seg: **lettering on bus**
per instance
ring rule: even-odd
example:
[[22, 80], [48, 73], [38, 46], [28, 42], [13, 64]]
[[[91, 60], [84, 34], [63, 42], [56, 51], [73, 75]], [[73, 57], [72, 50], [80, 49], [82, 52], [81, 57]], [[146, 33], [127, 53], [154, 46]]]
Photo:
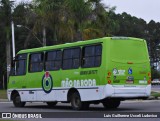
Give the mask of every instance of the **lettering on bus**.
[[77, 80], [71, 80], [68, 78], [65, 79], [67, 80], [62, 80], [61, 83], [61, 87], [92, 87], [96, 86], [96, 80], [95, 79], [91, 79]]
[[88, 75], [93, 74], [97, 74], [98, 71], [96, 70], [90, 70], [88, 71], [82, 71], [81, 70], [80, 75]]

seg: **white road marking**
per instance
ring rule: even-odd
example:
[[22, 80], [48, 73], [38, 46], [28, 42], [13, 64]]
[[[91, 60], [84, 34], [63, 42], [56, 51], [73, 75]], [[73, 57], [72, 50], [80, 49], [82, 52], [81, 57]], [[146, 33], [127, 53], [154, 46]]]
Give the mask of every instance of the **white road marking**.
[[0, 102], [1, 103], [14, 103], [12, 102]]
[[128, 100], [126, 101], [122, 101], [122, 103], [145, 103], [156, 102], [160, 102], [160, 100]]

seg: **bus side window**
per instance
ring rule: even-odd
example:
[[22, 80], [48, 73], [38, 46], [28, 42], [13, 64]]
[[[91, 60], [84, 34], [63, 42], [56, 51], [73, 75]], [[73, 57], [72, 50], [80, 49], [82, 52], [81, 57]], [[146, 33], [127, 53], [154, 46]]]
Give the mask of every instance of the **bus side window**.
[[30, 55], [29, 64], [29, 72], [39, 72], [43, 71], [43, 53], [34, 53], [36, 54], [32, 54]]
[[16, 64], [16, 75], [24, 75], [25, 73], [26, 67], [25, 62], [26, 64], [26, 60], [19, 60]]
[[96, 45], [95, 48], [95, 62], [94, 66], [97, 67], [99, 67], [101, 64], [101, 60], [102, 56], [101, 58], [102, 54], [102, 45]]
[[10, 75], [12, 76], [25, 75], [26, 73], [26, 64], [27, 54], [19, 54], [21, 55], [17, 55], [16, 60], [13, 60], [12, 62], [12, 66]]
[[83, 47], [82, 52], [82, 67], [86, 68], [95, 67], [99, 67], [101, 65], [101, 61], [102, 49], [102, 45], [93, 45], [89, 46]]
[[72, 53], [71, 49], [65, 49], [63, 52], [63, 63], [62, 68], [65, 69], [71, 69], [72, 67]]
[[63, 54], [63, 63], [62, 67], [64, 70], [67, 69], [75, 69], [79, 68], [80, 64], [80, 54], [81, 50], [78, 46], [77, 48], [64, 49]]
[[56, 50], [58, 51], [51, 51], [46, 53], [45, 62], [45, 69], [46, 71], [59, 70], [61, 67], [62, 53], [62, 51], [60, 50]]
[[82, 60], [83, 58], [82, 67], [94, 67], [94, 58], [95, 46], [85, 46], [87, 47], [83, 47], [83, 50], [82, 53], [83, 51], [82, 55], [83, 57]]
[[72, 50], [72, 57], [73, 63], [72, 64], [72, 68], [77, 69], [75, 68], [79, 68], [80, 64], [80, 50], [81, 52], [80, 48], [76, 48]]

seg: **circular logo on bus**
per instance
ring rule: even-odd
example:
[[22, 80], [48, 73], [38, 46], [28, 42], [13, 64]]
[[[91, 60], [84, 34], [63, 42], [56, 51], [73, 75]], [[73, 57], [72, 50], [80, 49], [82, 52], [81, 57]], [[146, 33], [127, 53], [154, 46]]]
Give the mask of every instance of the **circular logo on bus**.
[[42, 79], [42, 87], [45, 93], [50, 93], [52, 89], [53, 85], [53, 81], [51, 76], [49, 72], [45, 72], [45, 74]]

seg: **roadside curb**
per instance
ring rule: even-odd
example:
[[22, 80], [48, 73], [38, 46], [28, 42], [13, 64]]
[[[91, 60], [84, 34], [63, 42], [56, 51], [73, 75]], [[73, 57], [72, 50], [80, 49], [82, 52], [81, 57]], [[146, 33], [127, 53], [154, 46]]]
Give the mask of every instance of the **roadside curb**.
[[8, 99], [0, 99], [0, 102], [8, 102]]
[[151, 96], [147, 99], [150, 100], [160, 100], [160, 97]]
[[138, 103], [138, 102], [142, 103], [155, 102], [160, 102], [160, 100], [154, 99], [150, 100], [130, 100], [122, 101], [122, 103]]

